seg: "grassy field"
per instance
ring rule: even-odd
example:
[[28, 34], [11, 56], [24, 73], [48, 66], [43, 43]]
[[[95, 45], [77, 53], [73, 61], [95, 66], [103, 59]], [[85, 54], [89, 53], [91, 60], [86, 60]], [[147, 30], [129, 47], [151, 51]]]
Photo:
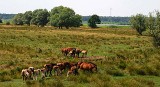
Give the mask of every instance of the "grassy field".
[[[91, 29], [87, 27], [76, 28], [68, 29], [58, 29], [51, 27], [37, 27], [33, 26], [29, 27], [25, 26], [16, 26], [8, 25], [10, 26], [0, 25], [0, 85], [3, 87], [25, 87], [29, 86], [38, 87], [70, 87], [74, 86], [81, 87], [138, 87], [160, 87], [160, 50], [153, 47], [152, 37], [146, 36], [139, 36], [135, 30], [129, 28], [101, 28]], [[65, 47], [74, 47], [88, 50], [88, 59], [92, 58], [92, 61], [98, 65], [98, 73], [88, 73], [80, 71], [80, 76], [70, 76], [68, 79], [66, 76], [66, 71], [62, 76], [56, 77], [58, 76], [47, 77], [44, 81], [40, 79], [40, 76], [38, 81], [31, 81], [23, 82], [20, 75], [21, 70], [30, 66], [34, 66], [36, 68], [41, 68], [44, 64], [49, 63], [54, 63], [64, 61], [76, 62], [81, 60], [77, 58], [74, 59], [65, 57], [61, 54], [60, 49]], [[98, 57], [103, 58], [99, 60], [93, 60]], [[91, 61], [91, 60], [82, 60], [85, 61]]]

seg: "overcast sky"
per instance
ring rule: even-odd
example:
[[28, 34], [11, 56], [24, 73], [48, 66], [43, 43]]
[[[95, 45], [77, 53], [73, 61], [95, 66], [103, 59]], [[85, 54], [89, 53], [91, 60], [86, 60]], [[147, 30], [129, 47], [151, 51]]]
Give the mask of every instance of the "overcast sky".
[[146, 15], [150, 12], [154, 11], [155, 10], [159, 10], [160, 12], [160, 0], [1, 0], [0, 3], [0, 13], [23, 13], [30, 10], [32, 11], [36, 9], [48, 9], [49, 12], [53, 7], [60, 6], [60, 5], [72, 8], [76, 13], [84, 16], [89, 15], [96, 14], [100, 16], [129, 16], [134, 15], [138, 13], [142, 13], [142, 14]]

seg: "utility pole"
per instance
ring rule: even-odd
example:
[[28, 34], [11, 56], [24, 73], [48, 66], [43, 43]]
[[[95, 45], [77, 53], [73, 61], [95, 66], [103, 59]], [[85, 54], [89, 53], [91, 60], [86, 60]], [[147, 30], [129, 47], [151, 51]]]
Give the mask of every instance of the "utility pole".
[[111, 18], [112, 14], [112, 8], [110, 8], [110, 24], [112, 22]]

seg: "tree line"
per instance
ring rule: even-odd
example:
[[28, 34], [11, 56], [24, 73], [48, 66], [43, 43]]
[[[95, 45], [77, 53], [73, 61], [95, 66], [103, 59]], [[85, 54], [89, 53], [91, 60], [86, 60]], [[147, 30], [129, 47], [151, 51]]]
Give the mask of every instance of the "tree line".
[[11, 19], [17, 14], [8, 14], [2, 13], [4, 14], [0, 13], [0, 19]]
[[[124, 25], [128, 24], [127, 25], [129, 24], [130, 17], [116, 17], [112, 16], [114, 17], [106, 16], [99, 16], [99, 17], [103, 24], [104, 23], [115, 23]], [[0, 14], [0, 19], [2, 19], [7, 20], [5, 19], [9, 20], [7, 19], [12, 19], [16, 14]], [[82, 17], [81, 21], [82, 19], [82, 22], [87, 22], [91, 16], [80, 16]]]
[[[99, 16], [99, 17], [103, 24], [104, 23], [115, 23], [125, 25], [129, 25], [129, 23], [130, 17], [118, 17], [104, 16]], [[82, 21], [88, 21], [91, 16], [83, 16], [82, 19]]]
[[160, 12], [158, 11], [154, 11], [156, 12], [149, 13], [149, 15], [145, 16], [147, 15], [139, 14], [135, 15], [131, 17], [130, 22], [133, 28], [137, 30], [137, 32], [141, 35], [143, 35], [144, 30], [145, 31], [149, 31], [150, 36], [152, 36], [154, 40], [154, 44], [156, 47], [160, 47]]
[[66, 27], [66, 28], [73, 27], [78, 27], [82, 25], [82, 16], [78, 14], [75, 13], [73, 9], [67, 7], [59, 6], [54, 8], [50, 10], [52, 11], [48, 11], [47, 9], [37, 9], [33, 11], [27, 11], [24, 13], [19, 13], [14, 16], [12, 20], [13, 22], [13, 24], [17, 25], [21, 25], [25, 24], [29, 26], [32, 24], [32, 25], [36, 25], [37, 26], [42, 27], [46, 25], [49, 25], [54, 26], [59, 28]]

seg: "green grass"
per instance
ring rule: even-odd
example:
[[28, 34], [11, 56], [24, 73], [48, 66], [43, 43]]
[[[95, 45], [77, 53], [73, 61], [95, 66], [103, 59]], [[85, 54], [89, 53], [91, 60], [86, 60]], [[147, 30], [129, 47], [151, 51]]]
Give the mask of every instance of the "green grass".
[[[82, 87], [89, 87], [87, 86], [94, 87], [122, 87], [130, 87], [137, 86], [141, 87], [148, 86], [154, 86], [159, 87], [160, 65], [160, 50], [155, 48], [152, 43], [152, 38], [146, 35], [144, 36], [139, 36], [135, 30], [125, 27], [126, 28], [121, 27], [115, 28], [101, 28], [91, 29], [87, 27], [74, 28], [70, 29], [57, 29], [53, 27], [18, 26], [8, 25], [9, 26], [4, 25], [0, 25], [0, 75], [5, 77], [0, 77], [0, 81], [6, 81], [0, 83], [3, 87], [9, 87], [7, 86], [16, 87], [18, 85], [23, 87], [29, 84], [36, 86], [40, 86], [43, 85], [47, 87], [53, 85], [69, 87], [75, 86]], [[66, 71], [62, 76], [58, 77], [52, 76], [54, 77], [49, 78], [44, 81], [38, 80], [40, 81], [29, 81], [26, 83], [22, 81], [20, 74], [21, 70], [30, 66], [34, 66], [36, 68], [42, 68], [43, 64], [52, 62], [54, 63], [62, 61], [79, 61], [78, 59], [66, 58], [61, 54], [60, 49], [65, 47], [74, 47], [82, 49], [88, 50], [88, 55], [86, 56], [93, 58], [100, 57], [104, 58], [102, 60], [92, 61], [97, 64], [98, 68], [98, 73], [83, 73], [81, 70], [79, 76], [72, 76], [66, 79]], [[56, 84], [58, 80], [61, 84]], [[84, 61], [89, 61], [88, 59]]]

